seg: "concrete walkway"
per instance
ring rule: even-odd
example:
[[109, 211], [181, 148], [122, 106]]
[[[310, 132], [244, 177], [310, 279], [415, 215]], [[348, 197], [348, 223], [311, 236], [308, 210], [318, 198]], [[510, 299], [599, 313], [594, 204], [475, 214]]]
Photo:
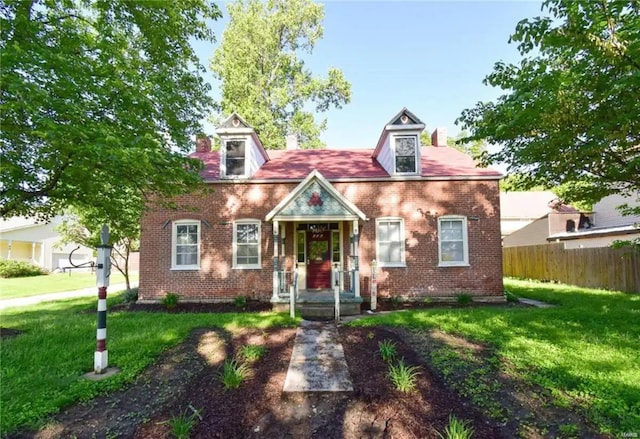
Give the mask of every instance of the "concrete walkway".
[[523, 298], [519, 298], [519, 302], [532, 306], [542, 308], [552, 308], [557, 306], [552, 304], [551, 304], [533, 299]]
[[353, 385], [351, 380], [342, 345], [338, 342], [338, 332], [334, 323], [322, 322], [312, 322], [303, 320], [296, 333], [292, 355], [284, 385], [284, 392], [302, 392], [353, 391]]
[[[97, 299], [98, 292], [97, 287], [93, 287], [71, 291], [52, 293], [34, 296], [0, 300], [0, 309], [22, 306], [28, 306], [43, 302], [54, 301], [73, 298], [83, 297], [95, 295]], [[108, 286], [108, 292], [114, 292], [126, 289], [126, 284], [122, 283]], [[131, 287], [134, 288], [138, 286], [138, 282], [131, 282]]]

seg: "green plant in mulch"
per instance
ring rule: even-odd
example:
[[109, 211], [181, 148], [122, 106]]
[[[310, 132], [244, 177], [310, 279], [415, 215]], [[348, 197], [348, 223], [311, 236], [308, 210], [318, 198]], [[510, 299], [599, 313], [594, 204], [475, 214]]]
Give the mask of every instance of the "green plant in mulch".
[[250, 368], [248, 364], [236, 361], [231, 359], [226, 359], [223, 365], [223, 369], [219, 376], [220, 380], [224, 385], [225, 389], [234, 389], [239, 388], [243, 381], [250, 374]]
[[468, 424], [468, 421], [462, 421], [458, 419], [452, 414], [449, 417], [449, 424], [442, 433], [437, 432], [438, 436], [442, 439], [471, 439], [473, 434], [474, 429]]
[[234, 305], [239, 308], [244, 308], [247, 304], [247, 298], [244, 296], [238, 296], [234, 298]]
[[396, 357], [397, 353], [396, 343], [390, 340], [386, 339], [378, 343], [379, 349], [380, 354], [383, 360], [388, 363], [392, 361]]
[[179, 301], [179, 295], [175, 293], [168, 292], [162, 300], [162, 304], [168, 309], [172, 309], [176, 307]]
[[195, 409], [190, 403], [188, 408], [177, 416], [175, 416], [168, 420], [167, 423], [171, 428], [171, 432], [176, 439], [189, 439], [191, 432], [196, 423], [196, 419], [203, 420], [199, 410]]
[[416, 366], [406, 366], [403, 359], [399, 359], [396, 364], [389, 364], [389, 376], [396, 389], [402, 392], [407, 393], [415, 389], [417, 382], [417, 378], [420, 373], [420, 367]]
[[389, 302], [392, 308], [397, 308], [401, 306], [403, 302], [403, 298], [400, 296], [393, 296], [389, 298]]
[[256, 361], [262, 357], [266, 353], [267, 349], [265, 346], [259, 345], [244, 345], [240, 350], [238, 355], [240, 359], [246, 362], [251, 363]]
[[455, 296], [458, 304], [463, 306], [467, 306], [473, 302], [472, 296], [469, 294], [465, 293], [461, 293]]
[[136, 288], [132, 288], [125, 291], [123, 299], [124, 303], [134, 303], [138, 300], [138, 296], [139, 290], [136, 286]]

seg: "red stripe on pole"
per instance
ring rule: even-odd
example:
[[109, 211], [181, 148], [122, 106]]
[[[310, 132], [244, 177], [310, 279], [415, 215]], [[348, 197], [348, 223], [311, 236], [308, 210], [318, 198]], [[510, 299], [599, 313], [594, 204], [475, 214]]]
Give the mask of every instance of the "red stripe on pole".
[[97, 340], [97, 346], [96, 351], [98, 352], [102, 352], [106, 350], [106, 340], [104, 339], [100, 340]]
[[98, 299], [106, 299], [107, 297], [107, 287], [99, 287], [98, 290]]

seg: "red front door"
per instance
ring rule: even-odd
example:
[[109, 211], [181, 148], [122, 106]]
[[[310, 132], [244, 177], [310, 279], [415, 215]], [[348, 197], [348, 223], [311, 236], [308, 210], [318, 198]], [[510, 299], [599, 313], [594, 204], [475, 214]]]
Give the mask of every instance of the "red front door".
[[330, 243], [331, 231], [315, 232], [310, 230], [307, 235], [307, 239], [308, 247], [307, 252], [308, 256], [307, 277], [307, 289], [326, 289], [331, 287], [331, 248]]

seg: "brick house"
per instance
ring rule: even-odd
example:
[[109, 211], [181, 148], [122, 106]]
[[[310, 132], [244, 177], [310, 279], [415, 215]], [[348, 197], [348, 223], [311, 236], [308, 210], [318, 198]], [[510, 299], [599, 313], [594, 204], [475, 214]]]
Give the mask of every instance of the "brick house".
[[419, 137], [426, 125], [405, 108], [384, 126], [376, 148], [347, 150], [297, 150], [295, 138], [288, 137], [286, 150], [264, 150], [256, 133], [239, 115], [233, 114], [215, 131], [221, 142], [220, 151], [211, 151], [210, 138], [198, 139], [194, 156], [205, 164], [202, 175], [209, 190], [182, 197], [176, 201], [187, 209], [175, 210], [155, 208], [143, 216], [140, 257], [140, 301], [158, 301], [168, 292], [177, 292], [184, 301], [230, 301], [239, 296], [269, 300], [276, 306], [288, 303], [288, 295], [294, 279], [302, 302], [306, 293], [330, 297], [330, 288], [339, 285], [345, 308], [356, 312], [361, 301], [369, 299], [373, 260], [377, 261], [378, 297], [400, 296], [409, 300], [454, 300], [461, 292], [473, 296], [476, 301], [503, 302], [499, 192], [500, 172], [476, 166], [470, 157], [446, 145], [446, 135], [440, 128], [432, 134], [432, 147], [420, 147]]

